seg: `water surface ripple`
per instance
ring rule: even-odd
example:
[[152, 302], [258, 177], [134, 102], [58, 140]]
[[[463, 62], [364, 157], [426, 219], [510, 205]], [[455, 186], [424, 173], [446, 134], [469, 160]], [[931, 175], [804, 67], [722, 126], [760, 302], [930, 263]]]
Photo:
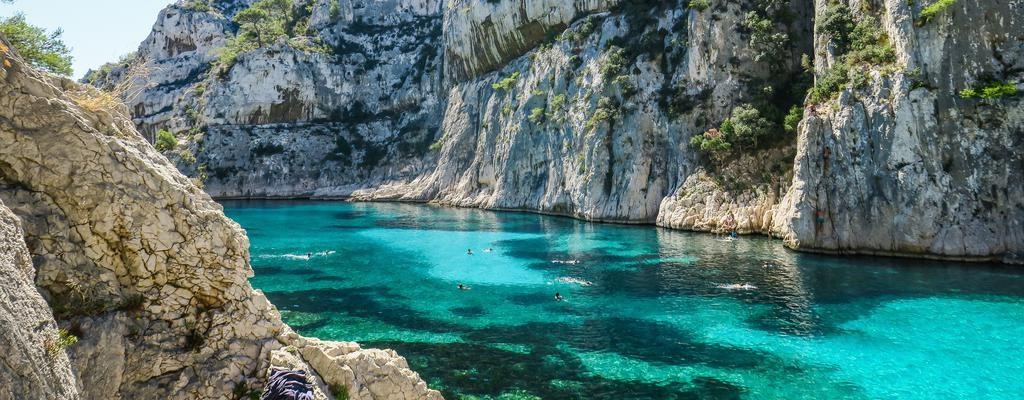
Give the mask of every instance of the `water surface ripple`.
[[304, 335], [397, 349], [424, 378], [448, 398], [641, 399], [739, 398], [750, 399], [1020, 399], [1024, 391], [1024, 270], [1012, 267], [875, 258], [846, 258], [801, 254], [785, 250], [779, 242], [758, 237], [735, 240], [650, 227], [594, 224], [564, 218], [411, 205], [322, 202], [225, 202], [226, 212], [247, 230], [252, 244], [253, 285], [267, 293], [287, 322]]

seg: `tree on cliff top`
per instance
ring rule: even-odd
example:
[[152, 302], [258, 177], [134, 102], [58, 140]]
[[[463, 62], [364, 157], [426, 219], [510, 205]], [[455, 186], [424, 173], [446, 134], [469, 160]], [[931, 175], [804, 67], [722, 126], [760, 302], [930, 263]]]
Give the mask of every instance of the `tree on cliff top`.
[[[72, 59], [70, 51], [61, 38], [63, 31], [60, 29], [48, 34], [45, 29], [28, 24], [25, 19], [24, 15], [19, 13], [11, 17], [0, 20], [0, 32], [20, 54], [27, 62], [36, 67], [56, 74], [67, 75], [72, 74]], [[0, 0], [6, 3], [12, 1], [6, 0]]]
[[286, 25], [289, 21], [293, 3], [289, 0], [262, 0], [255, 3], [250, 7], [240, 12], [234, 17], [234, 21], [241, 26], [238, 36], [239, 40], [253, 42], [257, 47], [261, 47], [274, 41], [279, 37], [286, 35]]

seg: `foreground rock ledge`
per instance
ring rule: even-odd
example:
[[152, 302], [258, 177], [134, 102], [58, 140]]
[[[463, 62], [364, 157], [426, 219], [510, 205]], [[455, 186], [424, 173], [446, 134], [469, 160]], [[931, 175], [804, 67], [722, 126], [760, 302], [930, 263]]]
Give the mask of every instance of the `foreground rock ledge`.
[[[138, 134], [122, 104], [99, 92], [29, 68], [0, 37], [0, 201], [7, 207], [0, 207], [0, 305], [6, 306], [0, 314], [4, 366], [0, 371], [0, 398], [79, 399], [133, 399], [140, 398], [201, 399], [234, 398], [237, 393], [261, 388], [271, 365], [302, 367], [318, 382], [317, 397], [333, 399], [327, 387], [347, 387], [349, 399], [441, 399], [440, 393], [430, 389], [399, 355], [390, 350], [360, 349], [355, 343], [336, 343], [301, 337], [284, 324], [274, 306], [247, 282], [252, 275], [245, 232], [223, 214], [221, 207], [190, 181]], [[66, 349], [53, 345], [57, 325], [79, 337], [78, 343]], [[41, 305], [40, 293], [54, 312]], [[28, 284], [34, 271], [35, 285]]]

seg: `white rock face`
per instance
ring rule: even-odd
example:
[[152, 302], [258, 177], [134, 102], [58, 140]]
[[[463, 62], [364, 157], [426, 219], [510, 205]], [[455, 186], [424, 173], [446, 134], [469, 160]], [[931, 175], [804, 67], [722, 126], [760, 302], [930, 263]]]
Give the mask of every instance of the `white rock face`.
[[[814, 54], [817, 74], [822, 75], [836, 59], [824, 37], [813, 36], [814, 13], [822, 13], [827, 0], [793, 0], [783, 64], [774, 70], [756, 57], [745, 21], [755, 2], [715, 2], [706, 10], [689, 10], [689, 1], [652, 2], [512, 0], [400, 1], [339, 0], [337, 8], [322, 0], [314, 2], [310, 20], [316, 36], [333, 49], [327, 54], [308, 54], [283, 41], [245, 55], [223, 78], [191, 65], [208, 52], [202, 48], [148, 59], [149, 63], [193, 71], [195, 79], [184, 80], [158, 75], [138, 101], [149, 112], [133, 115], [146, 133], [163, 127], [176, 132], [184, 144], [167, 154], [186, 175], [204, 178], [206, 191], [217, 197], [307, 197], [430, 202], [458, 206], [537, 211], [594, 220], [657, 224], [668, 228], [774, 234], [799, 250], [1018, 261], [1024, 244], [1019, 192], [1012, 181], [1021, 174], [1018, 99], [983, 101], [958, 99], [956, 93], [988, 76], [1019, 84], [1022, 67], [1020, 2], [985, 1], [973, 9], [960, 3], [931, 23], [913, 26], [925, 3], [848, 1], [851, 10], [879, 18], [896, 50], [895, 71], [872, 71], [869, 88], [850, 92], [807, 113], [796, 144], [789, 140], [718, 166], [709, 164], [690, 143], [690, 137], [720, 125], [734, 107], [778, 90], [779, 76], [800, 71], [801, 54]], [[221, 12], [178, 18], [179, 24], [161, 23], [162, 36], [179, 38], [206, 32], [208, 18], [225, 18], [247, 3], [225, 0], [213, 3]], [[821, 157], [827, 145], [833, 153], [829, 172], [824, 174]], [[803, 103], [798, 94], [779, 101], [779, 107]], [[151, 40], [139, 53], [158, 54]], [[506, 89], [491, 86], [517, 74]]]
[[0, 283], [0, 369], [0, 399], [6, 400], [21, 399], [80, 399], [65, 349], [57, 346], [58, 328], [49, 307], [35, 288], [33, 278], [35, 274], [29, 253], [25, 245], [19, 219], [0, 201]]
[[[960, 2], [928, 24], [913, 26], [921, 4], [912, 9], [906, 2], [888, 1], [882, 22], [895, 46], [898, 62], [914, 73], [899, 72], [885, 78], [875, 72], [867, 89], [843, 92], [834, 103], [808, 111], [801, 126], [793, 186], [779, 208], [773, 230], [793, 248], [827, 252], [922, 256], [1021, 262], [1024, 251], [1024, 123], [1024, 105], [1020, 97], [985, 100], [963, 99], [955, 93], [978, 84], [987, 75], [1022, 86], [1024, 14], [1019, 2], [982, 1], [970, 6]], [[818, 62], [827, 63], [830, 57], [820, 57]]]
[[[93, 89], [34, 71], [13, 54], [7, 54], [0, 75], [0, 199], [20, 219], [31, 260], [9, 240], [23, 236], [3, 213], [3, 274], [15, 279], [3, 281], [0, 299], [25, 306], [28, 310], [10, 317], [0, 312], [0, 318], [15, 320], [0, 329], [11, 334], [13, 359], [3, 354], [5, 366], [12, 360], [24, 361], [12, 372], [0, 369], [0, 379], [26, 378], [9, 389], [15, 398], [83, 398], [160, 398], [183, 399], [229, 398], [238, 383], [259, 386], [271, 361], [270, 353], [283, 346], [277, 336], [290, 330], [263, 294], [251, 288], [247, 237], [237, 224], [225, 217], [220, 206], [179, 172], [136, 131], [123, 105], [107, 102]], [[37, 347], [23, 345], [54, 335], [53, 317], [29, 282], [34, 275], [35, 284], [48, 299], [61, 325], [81, 338], [70, 350], [71, 370], [61, 349], [44, 362]], [[425, 386], [416, 374], [396, 370], [398, 375], [386, 378], [397, 387], [408, 387]], [[373, 382], [383, 376], [379, 370], [360, 366], [355, 359], [351, 368], [357, 379]], [[46, 377], [33, 376], [34, 371], [49, 373]]]
[[522, 0], [502, 1], [480, 0], [456, 0], [450, 2], [444, 15], [444, 33], [446, 78], [453, 82], [460, 82], [501, 67], [510, 61], [522, 55], [544, 41], [550, 35], [557, 35], [576, 19], [591, 13], [603, 11], [622, 2], [618, 0]]

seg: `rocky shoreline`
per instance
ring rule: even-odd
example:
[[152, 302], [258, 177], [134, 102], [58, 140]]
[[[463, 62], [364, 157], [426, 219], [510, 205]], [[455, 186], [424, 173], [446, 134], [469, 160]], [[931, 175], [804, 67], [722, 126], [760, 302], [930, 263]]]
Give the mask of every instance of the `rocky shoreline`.
[[429, 388], [401, 357], [392, 351], [361, 348], [354, 343], [320, 341], [295, 334], [264, 295], [250, 286], [248, 240], [239, 226], [224, 215], [221, 207], [180, 172], [136, 131], [123, 105], [94, 89], [32, 69], [12, 51], [5, 51], [0, 81], [0, 193], [0, 257], [0, 271], [5, 282], [0, 293], [0, 320], [6, 321], [0, 348], [20, 361], [0, 367], [0, 382], [11, 382], [0, 390], [0, 398], [182, 398], [238, 398], [260, 390], [271, 365], [305, 369], [318, 382], [317, 399], [332, 399], [339, 390], [354, 399], [441, 399], [440, 393]]

